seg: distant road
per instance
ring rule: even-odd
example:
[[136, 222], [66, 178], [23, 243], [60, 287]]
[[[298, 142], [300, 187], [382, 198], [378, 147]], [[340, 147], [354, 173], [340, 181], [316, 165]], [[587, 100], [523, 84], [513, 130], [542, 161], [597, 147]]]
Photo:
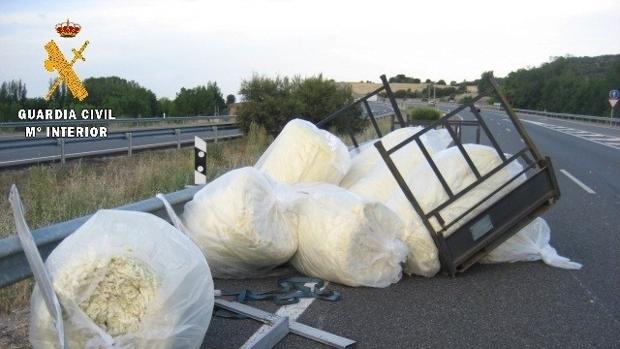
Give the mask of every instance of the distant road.
[[[132, 148], [136, 151], [146, 148], [174, 147], [179, 139], [182, 144], [192, 143], [195, 135], [204, 138], [221, 137], [229, 137], [238, 135], [240, 131], [236, 128], [219, 129], [215, 133], [211, 125], [186, 127], [180, 126], [169, 126], [168, 130], [161, 130], [161, 128], [145, 128], [128, 130], [137, 136], [131, 138]], [[39, 138], [26, 140], [22, 137], [10, 137], [11, 141], [0, 141], [0, 167], [10, 167], [25, 164], [58, 160], [61, 149], [60, 144], [56, 141]], [[110, 156], [110, 152], [121, 153], [128, 153], [129, 139], [122, 133], [108, 138], [86, 139], [79, 140], [75, 139], [67, 139], [65, 143], [65, 155], [69, 158], [92, 156]], [[174, 128], [183, 129], [178, 137], [175, 133]], [[137, 135], [142, 132], [142, 136]], [[101, 152], [106, 154], [97, 154]]]
[[[59, 160], [61, 150], [58, 142], [52, 140], [41, 144], [42, 138], [25, 140], [23, 133], [18, 136], [0, 137], [0, 168], [5, 168], [33, 163], [55, 161]], [[75, 140], [66, 140], [65, 145], [65, 155], [69, 158], [92, 156], [107, 156], [112, 155], [107, 151], [113, 151], [117, 154], [127, 153], [129, 140], [124, 137], [110, 137], [110, 138]], [[133, 132], [136, 136], [132, 138], [132, 147], [137, 151], [146, 148], [172, 147], [176, 145], [177, 136], [174, 132], [175, 126], [162, 126], [170, 129], [169, 132], [154, 131], [150, 134], [138, 137], [138, 133], [150, 128], [135, 128], [127, 131]], [[206, 138], [215, 137], [216, 133], [210, 129], [205, 129], [206, 126], [185, 126], [179, 125], [178, 128], [184, 128], [179, 138], [184, 145], [192, 142], [195, 136]], [[391, 112], [392, 108], [386, 104], [374, 102], [368, 102], [374, 115], [379, 115]], [[241, 130], [232, 129], [219, 129], [217, 133], [218, 137], [237, 136]], [[162, 127], [156, 127], [153, 129], [161, 129]], [[14, 142], [7, 142], [10, 138]], [[24, 143], [29, 146], [23, 148]], [[116, 132], [112, 130], [108, 132]]]

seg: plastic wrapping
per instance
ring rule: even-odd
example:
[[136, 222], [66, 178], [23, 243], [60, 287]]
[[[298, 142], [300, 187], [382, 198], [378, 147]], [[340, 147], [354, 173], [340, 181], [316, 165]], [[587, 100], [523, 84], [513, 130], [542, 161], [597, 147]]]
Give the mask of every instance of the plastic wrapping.
[[559, 268], [576, 270], [583, 266], [579, 263], [573, 262], [566, 258], [558, 255], [557, 251], [549, 244], [550, 240], [550, 229], [547, 223], [544, 219], [539, 217], [493, 250], [480, 261], [483, 263], [494, 263], [542, 260], [545, 264]]
[[193, 200], [186, 204], [182, 217], [187, 232], [205, 254], [214, 276], [222, 278], [242, 278], [259, 276], [288, 261], [297, 250], [297, 237], [295, 232], [296, 216], [292, 208], [291, 191], [285, 186], [274, 181], [267, 175], [252, 167], [247, 167], [228, 172], [207, 185], [194, 195]]
[[[203, 255], [191, 240], [165, 221], [153, 215], [140, 212], [112, 210], [100, 210], [83, 225], [59, 244], [48, 257], [46, 265], [65, 313], [65, 332], [69, 348], [125, 348], [164, 349], [199, 348], [209, 325], [214, 303], [214, 289], [209, 267]], [[34, 348], [57, 348], [57, 335], [41, 295], [39, 287], [35, 286], [31, 301], [30, 339]], [[113, 334], [104, 329], [107, 325], [112, 332], [126, 332]]]
[[313, 124], [307, 121], [299, 119], [290, 120], [254, 166], [267, 174], [275, 180], [286, 183], [322, 182], [338, 184], [350, 168], [350, 156], [346, 146], [339, 138], [327, 131], [319, 129]]
[[[387, 206], [393, 210], [403, 220], [405, 227], [403, 231], [402, 238], [410, 250], [404, 271], [409, 274], [414, 274], [430, 277], [436, 274], [440, 269], [440, 265], [437, 248], [422, 220], [417, 214], [410, 203], [399, 188], [387, 202]], [[445, 222], [449, 223], [482, 200], [521, 171], [522, 167], [518, 162], [514, 161], [439, 212]], [[424, 161], [408, 176], [404, 178], [424, 212], [428, 212], [447, 200], [448, 196], [428, 163]], [[435, 154], [433, 159], [453, 193], [461, 191], [477, 179], [457, 147], [452, 147]], [[475, 144], [465, 144], [464, 147], [482, 176], [501, 164], [501, 160], [494, 148]], [[523, 175], [512, 182], [452, 226], [444, 235], [448, 236], [464, 223], [492, 204], [525, 180]], [[436, 230], [440, 230], [440, 224], [432, 217], [431, 222]]]
[[[368, 200], [385, 203], [399, 187], [374, 145], [362, 151], [358, 156], [353, 158], [353, 166], [340, 185]], [[400, 149], [392, 155], [392, 159], [402, 175], [406, 177], [421, 163], [425, 162], [425, 157], [416, 143], [412, 142]], [[430, 155], [445, 149], [453, 141], [447, 130], [430, 130], [420, 138]], [[420, 131], [422, 127], [407, 127], [392, 132], [381, 139], [387, 150]]]
[[51, 321], [56, 334], [56, 338], [50, 338], [50, 345], [56, 345], [62, 349], [66, 348], [65, 339], [64, 322], [62, 316], [62, 312], [59, 301], [53, 286], [51, 279], [42, 259], [33, 237], [24, 217], [24, 208], [16, 186], [13, 184], [10, 190], [9, 200], [12, 208], [17, 232], [20, 242], [36, 283], [40, 291]]
[[397, 237], [402, 228], [402, 224], [399, 218], [383, 204], [367, 202], [358, 196], [334, 185], [324, 184], [294, 186], [301, 195], [296, 202], [296, 209], [299, 215], [298, 235], [299, 239], [299, 247], [291, 262], [296, 269], [307, 275], [351, 286], [386, 287], [400, 280], [402, 273], [401, 263], [406, 259], [407, 248]]
[[[383, 162], [380, 155], [374, 146], [374, 142], [369, 142], [360, 146], [359, 150], [355, 149], [351, 151], [352, 156], [350, 169], [342, 180], [340, 184], [341, 187], [348, 188], [358, 181], [366, 176], [378, 163]], [[423, 129], [420, 127], [405, 127], [393, 131], [385, 135], [380, 139], [386, 148], [392, 147], [403, 141]]]

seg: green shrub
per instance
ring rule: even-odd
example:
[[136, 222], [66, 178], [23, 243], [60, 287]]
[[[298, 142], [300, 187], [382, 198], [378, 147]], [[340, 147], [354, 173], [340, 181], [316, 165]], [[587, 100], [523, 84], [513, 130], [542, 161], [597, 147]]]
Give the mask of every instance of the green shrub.
[[[276, 77], [275, 79], [255, 75], [251, 79], [243, 81], [239, 92], [244, 99], [237, 113], [237, 119], [243, 131], [249, 133], [252, 122], [262, 126], [271, 135], [276, 136], [288, 121], [295, 118], [302, 118], [315, 123], [353, 101], [350, 87], [342, 87], [332, 80], [325, 79], [320, 75], [303, 79], [295, 76], [293, 79]], [[328, 126], [333, 127], [339, 132], [345, 133], [349, 129], [356, 133], [364, 129], [366, 122], [361, 115], [361, 109], [355, 108], [349, 112], [337, 118]]]
[[461, 104], [471, 104], [472, 100], [473, 102], [473, 97], [469, 96], [465, 96], [459, 100], [458, 103]]
[[429, 108], [421, 107], [423, 108], [411, 108], [407, 110], [407, 117], [409, 122], [424, 120], [431, 120], [429, 121], [437, 120], [441, 117], [441, 113], [437, 109]]
[[264, 127], [254, 122], [252, 122], [249, 127], [249, 129], [245, 136], [247, 141], [246, 146], [246, 153], [250, 156], [258, 158], [266, 149], [270, 143], [270, 138], [266, 131]]

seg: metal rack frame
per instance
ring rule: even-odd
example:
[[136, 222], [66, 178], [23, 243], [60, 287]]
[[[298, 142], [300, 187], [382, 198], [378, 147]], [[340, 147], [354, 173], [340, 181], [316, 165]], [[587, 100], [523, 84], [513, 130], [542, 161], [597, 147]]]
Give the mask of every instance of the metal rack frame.
[[[367, 115], [371, 122], [378, 138], [382, 138], [382, 133], [378, 125], [376, 118], [371, 109], [368, 100], [373, 97], [384, 91], [388, 98], [393, 109], [394, 115], [401, 127], [405, 127], [406, 123], [402, 116], [401, 112], [394, 97], [393, 93], [385, 75], [381, 75], [380, 78], [382, 82], [382, 86], [376, 89], [363, 97], [344, 107], [334, 112], [315, 124], [317, 127], [322, 128], [326, 127], [331, 122], [337, 118], [343, 116], [347, 112], [361, 104], [363, 104], [366, 111]], [[355, 148], [360, 147], [353, 133], [349, 129], [349, 135]], [[394, 125], [395, 120], [393, 120], [392, 125]]]
[[[482, 93], [475, 97], [471, 101], [456, 108], [411, 137], [387, 150], [380, 140], [374, 144], [406, 197], [422, 220], [438, 248], [443, 272], [453, 276], [458, 272], [464, 271], [493, 249], [552, 206], [560, 198], [560, 191], [550, 159], [543, 157], [491, 76], [488, 80], [491, 87], [491, 91], [499, 100], [525, 146], [513, 155], [507, 157], [481, 115], [473, 105], [487, 94]], [[391, 157], [397, 151], [412, 142], [416, 143], [449, 198], [430, 211], [425, 212], [416, 199], [410, 187], [401, 174]], [[420, 139], [423, 134], [439, 126], [443, 126], [449, 133], [476, 178], [474, 182], [459, 192], [453, 192]], [[482, 176], [465, 149], [460, 139], [450, 123], [450, 118], [469, 107], [474, 116], [501, 160], [500, 164]], [[522, 158], [526, 164], [523, 170], [451, 222], [445, 222], [439, 212], [469, 192], [512, 162]], [[489, 203], [494, 195], [528, 171], [534, 172], [531, 176], [511, 191], [466, 222], [460, 221], [484, 203]], [[437, 231], [429, 220], [434, 217], [441, 226]], [[457, 223], [462, 223], [455, 231], [448, 234], [448, 229]]]

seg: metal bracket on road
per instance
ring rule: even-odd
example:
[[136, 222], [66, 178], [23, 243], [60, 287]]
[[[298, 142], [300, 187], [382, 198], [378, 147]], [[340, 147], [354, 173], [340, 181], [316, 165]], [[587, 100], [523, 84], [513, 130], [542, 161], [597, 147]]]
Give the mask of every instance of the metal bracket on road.
[[292, 333], [335, 348], [354, 348], [356, 341], [305, 325], [295, 321], [291, 321], [288, 317], [279, 316], [241, 303], [218, 298], [214, 301], [216, 306], [234, 313], [244, 315], [254, 320], [261, 322], [270, 326], [269, 330], [263, 333], [254, 344], [247, 349], [271, 349], [289, 333]]

